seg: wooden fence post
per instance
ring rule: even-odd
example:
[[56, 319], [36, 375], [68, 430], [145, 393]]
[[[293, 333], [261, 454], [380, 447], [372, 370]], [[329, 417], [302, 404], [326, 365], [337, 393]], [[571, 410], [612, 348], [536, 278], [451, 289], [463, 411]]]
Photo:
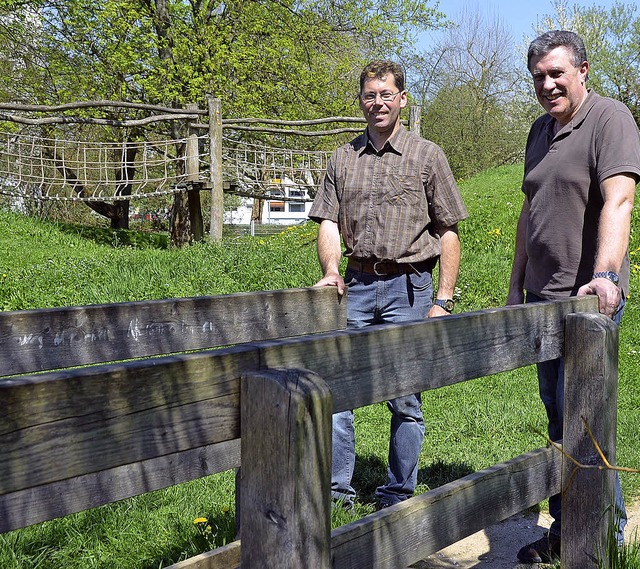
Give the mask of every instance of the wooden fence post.
[[331, 431], [332, 397], [329, 388], [319, 376], [307, 370], [269, 370], [252, 372], [243, 375], [241, 385], [241, 492], [240, 501], [242, 525], [241, 534], [241, 567], [247, 569], [298, 569], [302, 567], [325, 569], [330, 568], [330, 511]]
[[[566, 316], [565, 341], [565, 380], [563, 446], [565, 452], [583, 465], [604, 465], [588, 434], [585, 421], [608, 461], [615, 466], [616, 421], [617, 417], [618, 327], [611, 319], [599, 314], [576, 313]], [[615, 472], [609, 469], [578, 469], [567, 457], [563, 457], [562, 478], [563, 497], [562, 502], [562, 569], [584, 569], [595, 568], [598, 557], [603, 560], [608, 526], [613, 518]]]
[[210, 181], [212, 185], [211, 196], [210, 225], [210, 238], [214, 241], [221, 241], [223, 232], [224, 197], [223, 192], [222, 157], [222, 118], [221, 103], [220, 99], [207, 96], [208, 103], [209, 123], [210, 151]]

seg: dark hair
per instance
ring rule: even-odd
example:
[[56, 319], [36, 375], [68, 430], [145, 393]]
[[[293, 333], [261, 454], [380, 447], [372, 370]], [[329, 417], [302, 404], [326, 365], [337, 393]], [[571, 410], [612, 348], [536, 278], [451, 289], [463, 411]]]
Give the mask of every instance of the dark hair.
[[587, 52], [582, 38], [577, 34], [573, 32], [562, 30], [554, 30], [545, 33], [532, 41], [528, 48], [527, 61], [527, 67], [531, 71], [531, 59], [534, 57], [540, 57], [545, 55], [557, 47], [566, 47], [572, 54], [574, 58], [574, 67], [580, 67], [583, 62], [587, 60]]
[[387, 60], [375, 60], [368, 64], [363, 70], [360, 76], [360, 91], [361, 93], [367, 80], [374, 79], [382, 80], [390, 74], [394, 77], [395, 84], [399, 91], [404, 91], [405, 78], [403, 68], [397, 63]]

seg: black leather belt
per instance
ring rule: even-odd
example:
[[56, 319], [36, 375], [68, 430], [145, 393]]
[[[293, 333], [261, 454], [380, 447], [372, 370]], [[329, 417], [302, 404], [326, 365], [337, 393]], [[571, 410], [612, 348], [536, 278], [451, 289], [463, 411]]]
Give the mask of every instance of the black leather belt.
[[435, 263], [431, 261], [424, 261], [413, 263], [399, 263], [395, 261], [368, 261], [349, 258], [347, 268], [353, 270], [363, 273], [372, 274], [379, 276], [387, 276], [399, 274], [415, 273], [418, 274], [423, 272], [432, 270]]

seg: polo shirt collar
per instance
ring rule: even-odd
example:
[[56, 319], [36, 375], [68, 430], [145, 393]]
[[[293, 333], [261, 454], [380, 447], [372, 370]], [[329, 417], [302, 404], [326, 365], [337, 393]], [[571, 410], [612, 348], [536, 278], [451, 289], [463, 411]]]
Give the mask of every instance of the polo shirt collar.
[[[587, 95], [583, 103], [576, 114], [566, 126], [559, 131], [561, 132], [568, 128], [567, 133], [579, 127], [586, 118], [591, 108], [595, 105], [599, 95], [591, 89], [588, 89]], [[549, 129], [553, 129], [555, 122], [553, 118], [548, 114], [549, 120], [547, 127]]]

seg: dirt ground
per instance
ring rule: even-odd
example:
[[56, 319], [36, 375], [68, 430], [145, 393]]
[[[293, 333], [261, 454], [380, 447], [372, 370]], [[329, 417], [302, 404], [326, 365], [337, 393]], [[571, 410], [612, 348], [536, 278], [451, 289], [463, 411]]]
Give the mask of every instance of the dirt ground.
[[[516, 515], [460, 541], [432, 555], [425, 560], [412, 566], [413, 569], [529, 569], [548, 566], [541, 564], [522, 564], [517, 561], [516, 554], [520, 547], [541, 537], [550, 524], [551, 519], [548, 513], [525, 512]], [[640, 523], [640, 502], [632, 505], [627, 505], [628, 522], [624, 535], [634, 535]]]

